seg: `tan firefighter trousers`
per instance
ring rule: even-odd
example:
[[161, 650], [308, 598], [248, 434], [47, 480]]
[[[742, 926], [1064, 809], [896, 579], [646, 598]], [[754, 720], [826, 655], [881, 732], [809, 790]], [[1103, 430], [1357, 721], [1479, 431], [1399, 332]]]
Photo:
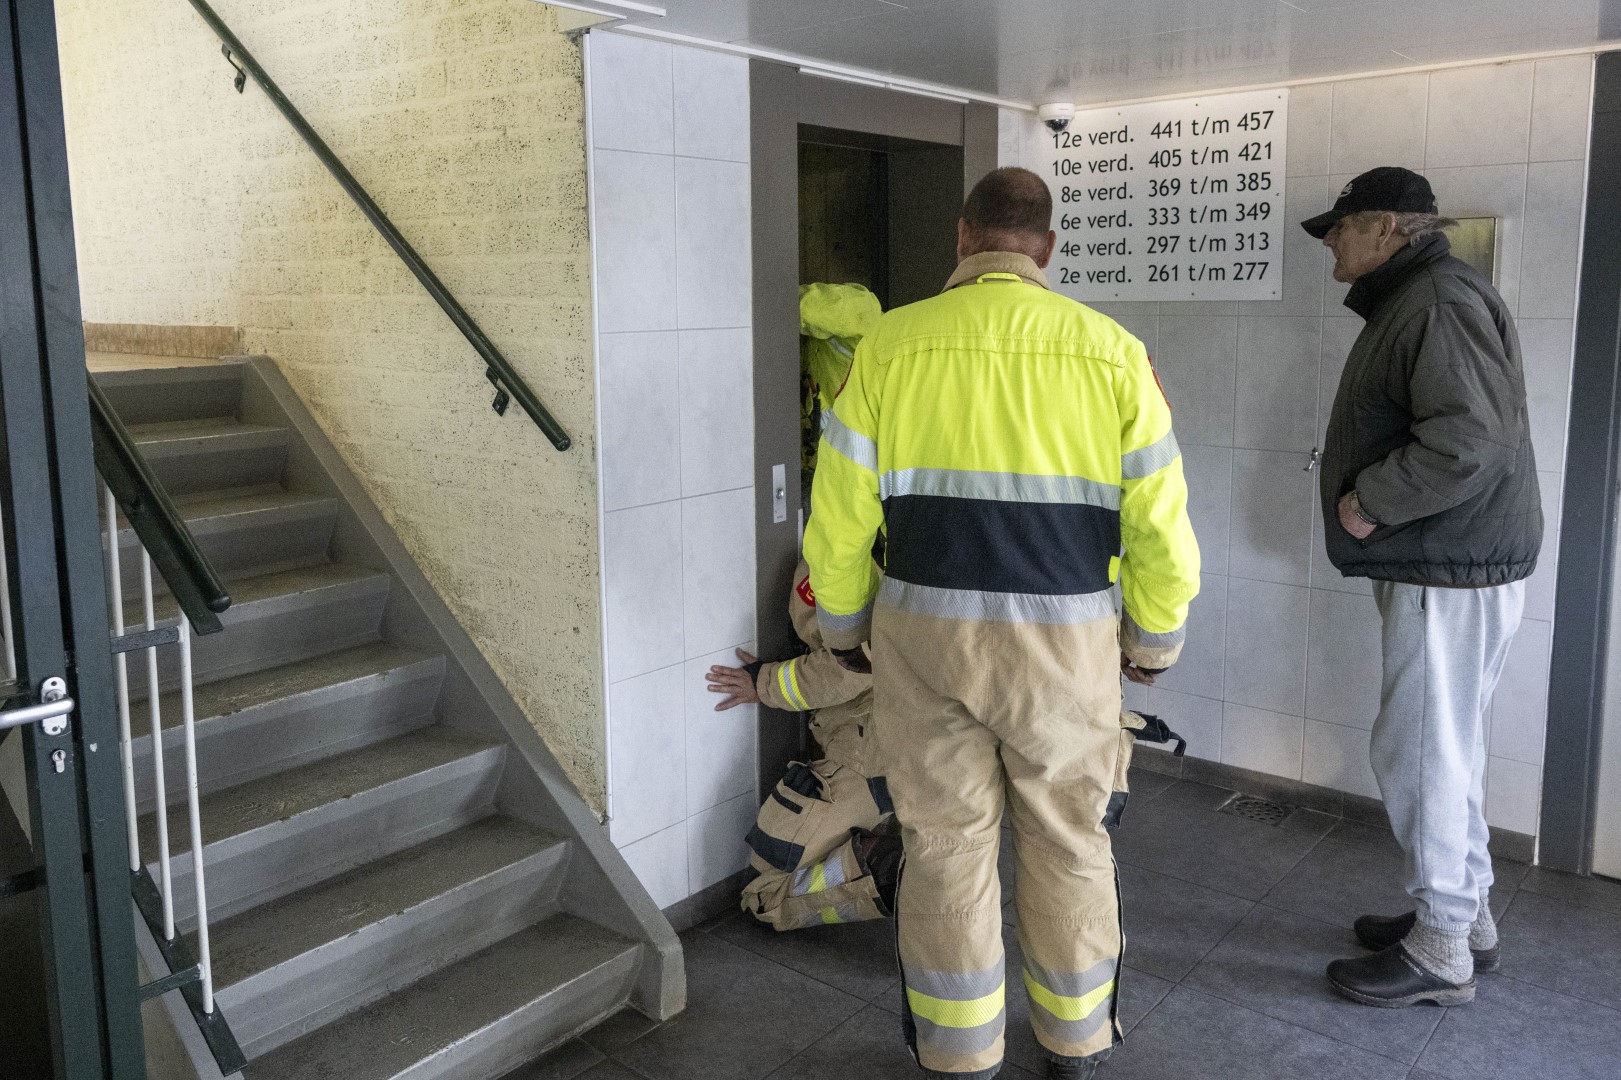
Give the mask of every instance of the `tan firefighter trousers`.
[[[1088, 1057], [1118, 1043], [1115, 978], [1124, 951], [1116, 873], [1105, 821], [1113, 789], [1122, 785], [1131, 738], [1122, 729], [1116, 624], [1110, 619], [1070, 626], [974, 622], [923, 617], [879, 606], [874, 623], [875, 735], [903, 836], [905, 859], [896, 905], [898, 943], [907, 1005], [906, 1030], [919, 1064], [931, 1072], [971, 1078], [992, 1076], [1003, 1060], [1006, 978], [1023, 982], [1037, 1041], [1059, 1059]], [[1023, 972], [1005, 974], [998, 853], [1004, 807], [1010, 808], [1016, 855], [1015, 893]]]

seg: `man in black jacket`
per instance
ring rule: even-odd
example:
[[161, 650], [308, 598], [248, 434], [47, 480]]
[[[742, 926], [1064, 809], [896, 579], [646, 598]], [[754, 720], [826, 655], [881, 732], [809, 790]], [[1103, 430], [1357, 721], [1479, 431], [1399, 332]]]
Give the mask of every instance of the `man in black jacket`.
[[1518, 337], [1506, 307], [1488, 279], [1452, 255], [1428, 181], [1407, 169], [1379, 167], [1350, 181], [1331, 210], [1302, 224], [1335, 252], [1335, 279], [1352, 284], [1344, 303], [1367, 321], [1344, 368], [1328, 429], [1320, 477], [1328, 557], [1344, 575], [1370, 577], [1382, 619], [1383, 693], [1371, 741], [1371, 760], [1391, 823], [1406, 856], [1407, 886], [1417, 910], [1394, 917], [1364, 916], [1355, 922], [1356, 937], [1374, 954], [1329, 964], [1328, 977], [1339, 993], [1365, 1004], [1392, 1007], [1426, 1001], [1454, 1005], [1474, 998], [1474, 971], [1497, 967], [1497, 934], [1488, 903], [1492, 872], [1483, 802], [1484, 717], [1524, 607], [1524, 580], [1535, 569], [1543, 530]]

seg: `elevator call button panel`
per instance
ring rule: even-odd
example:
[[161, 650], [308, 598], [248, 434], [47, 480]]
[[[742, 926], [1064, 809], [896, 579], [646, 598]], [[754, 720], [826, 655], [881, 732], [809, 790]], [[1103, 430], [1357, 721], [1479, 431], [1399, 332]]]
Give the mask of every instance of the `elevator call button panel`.
[[1079, 111], [1066, 131], [1055, 133], [1032, 120], [1033, 160], [1052, 188], [1058, 246], [1047, 272], [1053, 289], [1082, 301], [1264, 301], [1281, 299], [1285, 221], [1284, 192], [1288, 90], [1265, 90]]

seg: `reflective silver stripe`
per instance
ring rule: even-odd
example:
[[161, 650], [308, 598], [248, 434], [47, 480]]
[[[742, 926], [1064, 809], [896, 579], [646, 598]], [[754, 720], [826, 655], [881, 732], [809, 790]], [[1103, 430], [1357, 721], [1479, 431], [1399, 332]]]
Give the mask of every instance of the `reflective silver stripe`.
[[959, 973], [947, 973], [907, 967], [902, 970], [906, 986], [934, 998], [951, 1001], [973, 1001], [994, 993], [1005, 984], [1005, 955], [993, 966], [977, 972]]
[[1186, 634], [1186, 625], [1165, 633], [1152, 633], [1142, 629], [1131, 616], [1128, 610], [1123, 617], [1123, 636], [1127, 642], [1137, 644], [1146, 648], [1167, 649], [1180, 645], [1184, 642]]
[[835, 350], [847, 357], [854, 357], [854, 350], [842, 340], [836, 337], [825, 339]]
[[1081, 997], [1105, 985], [1115, 977], [1117, 961], [1114, 957], [1105, 958], [1083, 973], [1060, 973], [1039, 965], [1027, 957], [1024, 961], [1024, 968], [1038, 983], [1057, 994], [1070, 997]]
[[887, 607], [933, 617], [968, 621], [1069, 625], [1115, 617], [1115, 611], [1111, 592], [1107, 590], [1089, 594], [1052, 595], [944, 589], [904, 582], [887, 576], [880, 586], [878, 601]]
[[1006, 1020], [1005, 1006], [991, 1020], [980, 1026], [969, 1028], [958, 1028], [939, 1025], [914, 1012], [912, 1016], [918, 1043], [940, 1053], [970, 1057], [990, 1049], [1004, 1033]]
[[1173, 431], [1169, 431], [1163, 438], [1149, 446], [1122, 455], [1122, 480], [1133, 480], [1146, 478], [1168, 466], [1180, 456], [1180, 450]]
[[1098, 1032], [1111, 1019], [1112, 1011], [1104, 1002], [1084, 1019], [1073, 1021], [1064, 1020], [1054, 1015], [1038, 1002], [1031, 1000], [1030, 1005], [1032, 1023], [1055, 1040], [1071, 1046], [1084, 1044]]
[[817, 620], [820, 627], [833, 632], [846, 632], [865, 628], [871, 617], [873, 605], [869, 603], [859, 611], [851, 614], [839, 615], [828, 612], [824, 607], [817, 607]]
[[880, 497], [917, 495], [1042, 504], [1081, 504], [1119, 510], [1120, 490], [1118, 486], [1081, 477], [915, 468], [884, 473], [880, 479]]
[[838, 417], [836, 411], [830, 411], [823, 414], [823, 440], [842, 455], [857, 465], [876, 472], [878, 467], [878, 455], [876, 442], [871, 438], [861, 434], [846, 426]]

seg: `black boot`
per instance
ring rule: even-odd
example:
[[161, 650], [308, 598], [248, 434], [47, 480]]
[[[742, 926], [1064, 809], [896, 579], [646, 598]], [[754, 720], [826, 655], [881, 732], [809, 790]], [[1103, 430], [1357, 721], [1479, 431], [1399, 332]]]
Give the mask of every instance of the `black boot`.
[[1399, 943], [1364, 957], [1336, 960], [1327, 966], [1328, 981], [1337, 992], [1354, 1001], [1375, 1007], [1398, 1008], [1426, 1002], [1446, 1006], [1463, 1004], [1473, 1000], [1475, 993], [1474, 978], [1463, 984], [1451, 983], [1428, 971], [1411, 958]]
[[[1360, 944], [1371, 950], [1381, 950], [1399, 942], [1405, 938], [1416, 922], [1416, 912], [1410, 912], [1403, 915], [1390, 917], [1369, 915], [1358, 917], [1353, 924], [1353, 929]], [[1486, 973], [1495, 971], [1500, 967], [1501, 959], [1499, 945], [1485, 950], [1471, 950], [1475, 972]]]
[[1047, 1080], [1093, 1080], [1100, 1064], [1112, 1054], [1112, 1047], [1082, 1059], [1049, 1060], [1046, 1074]]

